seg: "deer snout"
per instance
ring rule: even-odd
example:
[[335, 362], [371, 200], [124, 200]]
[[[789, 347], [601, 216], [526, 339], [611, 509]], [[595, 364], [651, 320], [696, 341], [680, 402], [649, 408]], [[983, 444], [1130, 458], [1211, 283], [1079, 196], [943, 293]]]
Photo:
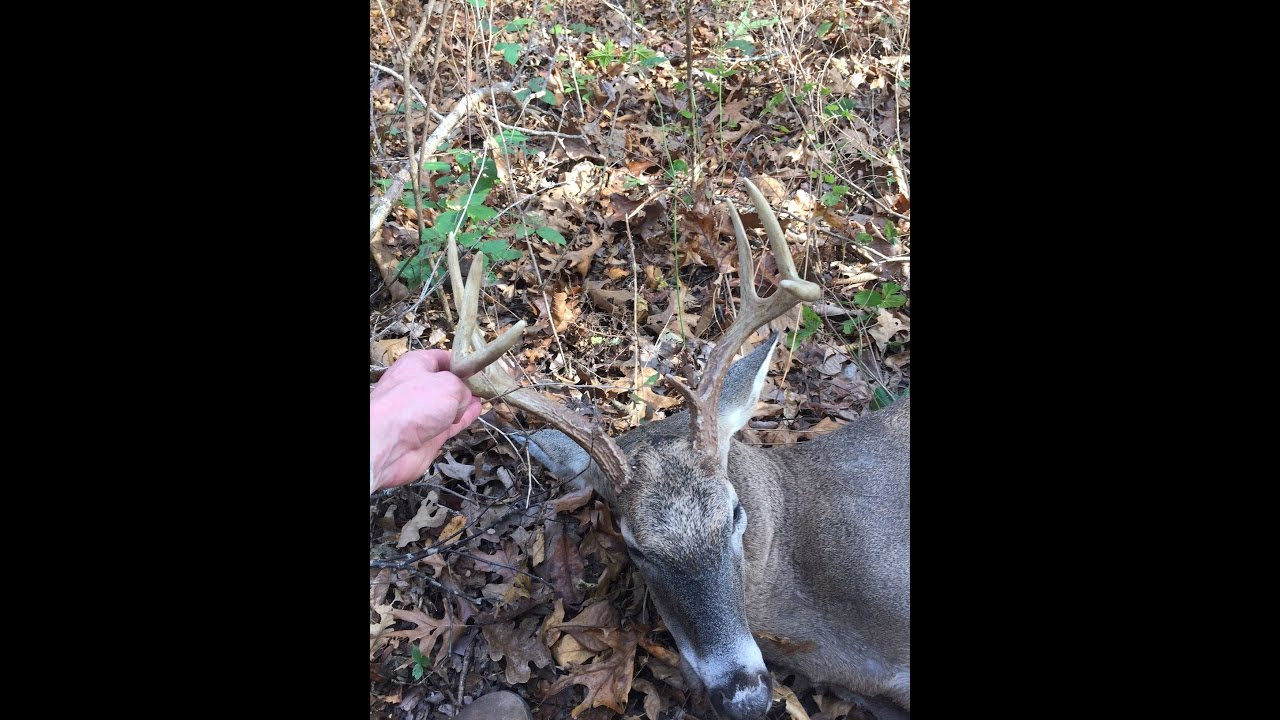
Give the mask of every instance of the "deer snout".
[[772, 678], [768, 672], [758, 672], [743, 669], [734, 673], [727, 684], [708, 688], [708, 698], [718, 714], [731, 720], [761, 720], [770, 707], [772, 698]]

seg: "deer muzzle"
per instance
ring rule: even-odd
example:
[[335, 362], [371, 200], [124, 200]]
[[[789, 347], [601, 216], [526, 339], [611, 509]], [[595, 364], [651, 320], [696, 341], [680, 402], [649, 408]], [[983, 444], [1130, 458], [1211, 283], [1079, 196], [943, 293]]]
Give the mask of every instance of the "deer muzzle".
[[772, 680], [770, 674], [765, 670], [756, 671], [743, 668], [735, 672], [726, 684], [716, 687], [707, 687], [708, 698], [717, 713], [723, 717], [732, 720], [762, 720], [771, 705], [772, 695]]

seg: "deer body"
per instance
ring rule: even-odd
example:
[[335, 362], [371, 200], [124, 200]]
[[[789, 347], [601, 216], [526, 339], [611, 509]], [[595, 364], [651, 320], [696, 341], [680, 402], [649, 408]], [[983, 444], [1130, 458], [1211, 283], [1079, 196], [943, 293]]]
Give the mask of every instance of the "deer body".
[[866, 415], [835, 432], [810, 442], [769, 449], [747, 446], [733, 437], [750, 419], [779, 339], [777, 333], [734, 364], [733, 355], [756, 329], [802, 302], [820, 298], [819, 286], [799, 278], [775, 217], [755, 186], [745, 181], [773, 248], [781, 279], [776, 293], [760, 299], [753, 288], [749, 246], [735, 209], [728, 205], [738, 241], [743, 309], [711, 354], [696, 392], [672, 377], [666, 381], [687, 399], [689, 410], [612, 438], [488, 365], [519, 338], [522, 321], [492, 344], [483, 345], [474, 324], [481, 264], [473, 262], [469, 284], [463, 285], [452, 239], [449, 260], [455, 295], [465, 295], [455, 340], [453, 367], [481, 368], [468, 382], [476, 395], [499, 397], [555, 426], [522, 438], [530, 454], [559, 478], [590, 483], [613, 507], [628, 551], [686, 663], [686, 675], [696, 679], [719, 714], [737, 720], [760, 720], [771, 705], [772, 680], [764, 661], [861, 696], [882, 720], [910, 709], [909, 399]]
[[867, 696], [888, 696], [905, 709], [910, 708], [909, 453], [909, 399], [867, 416], [815, 441], [766, 450], [738, 443], [730, 454], [729, 475], [750, 518], [746, 532], [747, 614], [768, 664], [791, 668], [816, 683], [830, 683]]
[[[633, 555], [691, 671], [714, 697], [717, 665], [737, 667], [739, 684], [721, 694], [730, 699], [742, 685], [751, 686], [760, 656], [771, 666], [789, 668], [814, 682], [838, 686], [868, 698], [885, 697], [910, 710], [909, 453], [910, 399], [905, 399], [813, 441], [765, 449], [730, 439], [725, 475], [748, 519], [741, 541], [742, 580], [736, 599], [728, 596], [735, 583], [721, 568], [728, 555], [714, 537], [699, 538], [717, 522], [699, 522], [700, 517], [713, 516], [715, 486], [698, 467], [689, 440], [686, 412], [635, 429], [615, 439], [644, 485], [631, 496], [613, 497], [602, 475], [581, 448], [557, 431], [534, 432], [529, 452], [559, 477], [590, 483], [614, 504], [623, 519], [628, 545], [648, 546], [641, 559]], [[729, 413], [743, 410], [727, 396], [763, 371], [769, 352], [756, 352], [737, 363], [729, 373], [720, 401]], [[754, 717], [749, 712], [739, 715], [719, 704], [722, 713], [734, 717]], [[758, 389], [743, 398], [754, 405]], [[664, 553], [671, 562], [655, 561]], [[760, 349], [772, 351], [772, 340]]]

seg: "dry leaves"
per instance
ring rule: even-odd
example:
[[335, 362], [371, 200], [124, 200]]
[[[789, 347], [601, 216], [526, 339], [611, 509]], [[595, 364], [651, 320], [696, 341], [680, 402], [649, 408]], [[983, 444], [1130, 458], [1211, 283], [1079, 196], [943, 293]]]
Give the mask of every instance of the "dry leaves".
[[505, 676], [508, 684], [514, 685], [526, 683], [530, 677], [530, 664], [540, 668], [547, 666], [552, 660], [547, 648], [542, 642], [538, 629], [539, 619], [535, 617], [529, 617], [522, 621], [518, 627], [513, 623], [503, 623], [482, 626], [482, 631], [489, 645], [489, 654], [491, 659], [496, 661], [505, 658]]
[[605, 601], [600, 601], [586, 608], [572, 620], [561, 624], [560, 629], [564, 632], [556, 646], [572, 643], [573, 651], [564, 651], [569, 674], [556, 682], [548, 691], [548, 695], [553, 695], [572, 684], [586, 687], [586, 698], [570, 712], [574, 719], [589, 708], [606, 707], [620, 714], [624, 713], [632, 684], [637, 635], [634, 631], [623, 631], [618, 628], [617, 611]]
[[438, 493], [432, 489], [422, 502], [417, 513], [402, 527], [396, 544], [396, 548], [402, 548], [413, 542], [419, 541], [419, 532], [425, 528], [435, 528], [445, 523], [448, 516], [447, 510], [438, 505]]
[[[642, 44], [668, 58], [687, 57], [681, 19], [659, 4], [640, 4], [633, 24], [606, 5], [575, 6], [550, 21], [524, 0], [496, 5], [493, 28], [477, 39], [520, 43], [529, 50], [567, 41], [572, 68], [557, 67], [546, 80], [560, 102], [522, 105], [502, 97], [459, 125], [435, 160], [453, 165], [426, 178], [428, 200], [452, 191], [450, 181], [488, 158], [499, 177], [483, 204], [502, 215], [468, 225], [486, 242], [508, 245], [519, 257], [490, 264], [482, 308], [487, 337], [521, 319], [534, 321], [513, 358], [528, 383], [572, 380], [595, 387], [542, 390], [615, 434], [678, 408], [682, 400], [653, 381], [678, 366], [679, 335], [714, 341], [735, 313], [740, 271], [722, 199], [735, 202], [751, 235], [760, 293], [776, 292], [777, 267], [737, 177], [748, 173], [778, 212], [803, 273], [823, 286], [820, 329], [792, 354], [779, 352], [745, 440], [775, 444], [812, 439], [867, 411], [875, 389], [898, 393], [910, 384], [910, 306], [868, 311], [852, 298], [881, 279], [909, 286], [910, 106], [908, 16], [898, 5], [857, 4], [837, 18], [829, 8], [782, 3], [779, 24], [752, 32], [758, 55], [792, 50], [775, 45], [777, 28], [835, 23], [822, 38], [804, 32], [780, 88], [765, 63], [744, 63], [722, 78], [722, 101], [699, 102], [700, 145], [694, 146], [684, 118], [658, 120], [657, 102], [675, 112], [689, 107], [687, 93], [672, 90], [684, 67], [584, 60], [610, 40], [626, 52]], [[712, 717], [694, 694], [686, 697], [679, 656], [666, 635], [631, 629], [655, 618], [631, 581], [631, 566], [610, 512], [587, 488], [576, 491], [552, 482], [535, 463], [531, 474], [491, 429], [475, 427], [449, 440], [430, 477], [450, 492], [408, 488], [371, 499], [370, 546], [405, 551], [451, 539], [460, 544], [417, 562], [412, 570], [370, 572], [371, 717], [423, 718], [454, 693], [464, 654], [471, 660], [464, 694], [520, 684], [543, 718]], [[388, 293], [374, 293], [417, 248], [415, 213], [397, 202], [387, 223], [371, 240], [371, 331], [370, 364], [390, 367], [410, 346], [447, 347], [452, 326], [438, 295], [398, 281]], [[467, 17], [446, 12], [430, 25], [422, 49], [444, 28], [435, 110], [449, 112], [460, 88], [498, 68], [521, 85], [534, 77], [528, 62], [509, 67], [497, 52], [485, 68], [466, 42]], [[371, 70], [371, 176], [376, 182], [393, 176], [405, 158], [402, 85]], [[395, 67], [404, 61], [391, 38], [410, 38], [422, 8], [408, 4], [370, 13], [371, 61]], [[696, 69], [733, 15], [710, 4], [694, 15]], [[434, 653], [436, 672], [414, 681], [404, 637]], [[497, 153], [495, 116], [510, 126], [568, 135], [533, 134]], [[503, 430], [531, 420], [502, 402], [486, 417]], [[673, 162], [689, 164], [696, 154], [698, 187], [668, 174]], [[517, 232], [552, 227], [568, 239], [562, 246]], [[553, 23], [591, 25], [592, 33], [551, 34]], [[783, 688], [789, 717], [807, 718], [794, 693]], [[821, 695], [814, 697], [828, 718], [844, 708]], [[514, 32], [502, 28], [516, 17], [534, 19]], [[798, 311], [773, 324], [796, 327]], [[429, 227], [441, 209], [432, 206], [423, 215]], [[779, 89], [787, 101], [764, 108]], [[562, 91], [581, 79], [583, 95]], [[903, 23], [888, 31], [883, 12]], [[463, 537], [469, 522], [485, 531]], [[387, 186], [371, 186], [372, 200]]]

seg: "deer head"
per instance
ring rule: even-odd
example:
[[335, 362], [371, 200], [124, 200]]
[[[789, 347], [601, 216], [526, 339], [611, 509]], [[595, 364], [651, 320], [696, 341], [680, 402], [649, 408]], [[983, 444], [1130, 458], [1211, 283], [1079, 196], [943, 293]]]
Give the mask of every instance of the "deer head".
[[711, 353], [706, 368], [695, 390], [673, 377], [666, 380], [688, 401], [687, 419], [677, 415], [614, 440], [531, 390], [523, 389], [490, 362], [514, 343], [525, 324], [519, 323], [491, 345], [485, 346], [474, 328], [481, 263], [473, 263], [468, 285], [462, 285], [454, 243], [450, 240], [449, 261], [456, 295], [463, 296], [452, 367], [464, 372], [480, 370], [469, 381], [475, 394], [504, 400], [544, 419], [555, 428], [530, 434], [528, 451], [559, 478], [587, 481], [614, 507], [628, 550], [690, 670], [706, 690], [710, 701], [720, 714], [735, 719], [762, 718], [771, 701], [771, 679], [747, 622], [743, 536], [749, 521], [729, 477], [730, 438], [749, 421], [778, 339], [777, 333], [737, 363], [731, 362], [736, 352], [755, 330], [802, 302], [818, 300], [821, 288], [799, 277], [774, 214], [756, 186], [744, 179], [774, 252], [781, 278], [777, 292], [764, 299], [755, 293], [749, 244], [736, 208], [727, 202], [738, 246], [742, 304], [736, 320]]

